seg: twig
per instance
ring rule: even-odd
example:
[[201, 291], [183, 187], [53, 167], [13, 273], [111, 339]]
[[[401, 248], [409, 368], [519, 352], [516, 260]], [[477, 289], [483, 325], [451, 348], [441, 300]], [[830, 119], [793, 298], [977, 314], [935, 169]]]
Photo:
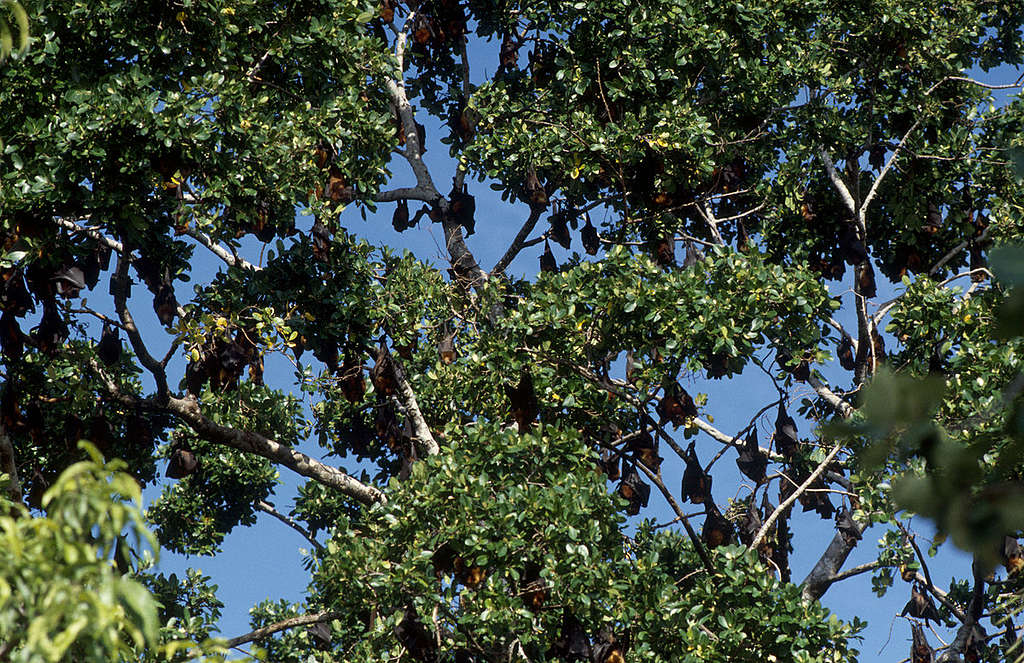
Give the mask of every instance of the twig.
[[806, 480], [784, 501], [779, 505], [765, 521], [747, 549], [756, 549], [763, 540], [772, 526], [779, 517], [783, 513], [796, 501], [798, 497], [820, 477], [827, 467], [843, 447], [843, 442], [837, 442], [829, 453], [819, 464]]
[[318, 542], [309, 531], [292, 519], [276, 510], [273, 506], [263, 500], [256, 501], [256, 508], [272, 516], [293, 529], [300, 534], [316, 548], [318, 552], [323, 553], [324, 549], [323, 545]]
[[490, 272], [490, 276], [495, 276], [504, 272], [505, 270], [523, 248], [528, 236], [534, 229], [543, 211], [541, 207], [533, 207], [528, 217], [503, 256], [495, 265]]

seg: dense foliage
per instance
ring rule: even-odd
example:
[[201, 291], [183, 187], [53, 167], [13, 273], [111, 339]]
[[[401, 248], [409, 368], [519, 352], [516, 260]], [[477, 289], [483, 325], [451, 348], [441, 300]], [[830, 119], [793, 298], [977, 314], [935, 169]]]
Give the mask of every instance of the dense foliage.
[[[198, 657], [223, 608], [208, 577], [159, 575], [147, 564], [139, 514], [122, 503], [155, 482], [163, 491], [145, 513], [160, 546], [175, 553], [217, 556], [228, 533], [273, 515], [309, 539], [305, 601], [268, 601], [253, 608], [253, 632], [228, 640], [229, 647], [256, 642], [269, 660], [562, 661], [854, 661], [865, 605], [838, 619], [817, 602], [836, 583], [871, 582], [879, 593], [906, 580], [914, 663], [933, 660], [920, 622], [953, 628], [940, 660], [1005, 661], [1022, 654], [1013, 623], [1021, 579], [1021, 303], [1005, 289], [1022, 281], [1012, 258], [994, 280], [987, 261], [995, 247], [1020, 241], [1024, 105], [1006, 95], [1024, 55], [1024, 4], [909, 0], [730, 2], [703, 0], [521, 2], [353, 0], [25, 1], [33, 42], [0, 66], [0, 350], [0, 467], [12, 508], [1, 525], [0, 661]], [[977, 557], [946, 589], [933, 582], [925, 552], [908, 518], [916, 511]], [[389, 217], [398, 241], [424, 248], [431, 227], [444, 237], [444, 264], [367, 241]], [[849, 570], [847, 560], [872, 524], [881, 537], [876, 560]], [[290, 511], [281, 505], [281, 472], [304, 478]], [[822, 519], [836, 524], [829, 542], [805, 534]], [[45, 562], [54, 535], [67, 562]], [[90, 448], [122, 465], [85, 461]], [[74, 603], [60, 597], [67, 585], [81, 589]], [[496, 265], [480, 264], [499, 239]]]

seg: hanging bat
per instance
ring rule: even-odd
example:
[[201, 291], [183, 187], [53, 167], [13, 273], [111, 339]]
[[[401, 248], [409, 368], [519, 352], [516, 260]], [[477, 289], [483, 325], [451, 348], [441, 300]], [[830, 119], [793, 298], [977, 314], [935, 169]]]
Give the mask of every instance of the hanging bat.
[[540, 270], [543, 272], [555, 272], [558, 270], [558, 266], [551, 250], [549, 242], [545, 239], [545, 249], [539, 260], [540, 262]]
[[733, 528], [730, 522], [723, 516], [714, 503], [708, 503], [708, 508], [701, 534], [702, 539], [709, 548], [713, 548], [731, 543], [733, 539]]
[[630, 466], [625, 472], [619, 486], [619, 493], [630, 502], [627, 508], [627, 514], [632, 515], [637, 515], [641, 508], [646, 508], [648, 504], [650, 492], [650, 486], [643, 481], [640, 476], [635, 467]]
[[766, 478], [766, 469], [768, 462], [768, 458], [759, 448], [757, 431], [756, 427], [751, 429], [736, 460], [736, 464], [742, 473], [757, 484], [762, 483]]
[[376, 354], [374, 366], [370, 370], [370, 377], [376, 391], [386, 397], [394, 395], [397, 389], [397, 384], [394, 374], [394, 370], [390, 356], [386, 348], [382, 345], [378, 349]]
[[75, 266], [65, 266], [56, 272], [51, 279], [55, 286], [56, 293], [66, 298], [75, 298], [79, 296], [80, 291], [86, 287], [84, 271], [79, 267]]
[[650, 433], [645, 430], [639, 436], [632, 439], [627, 443], [627, 450], [634, 453], [636, 459], [644, 463], [652, 472], [657, 473], [664, 459], [658, 455], [658, 445], [656, 440], [652, 437]]
[[332, 235], [327, 226], [317, 219], [311, 228], [312, 248], [314, 257], [319, 261], [326, 262], [329, 258]]
[[122, 347], [117, 330], [105, 322], [103, 326], [100, 340], [96, 346], [96, 354], [103, 364], [109, 367], [118, 362], [121, 356]]
[[846, 370], [851, 371], [855, 370], [856, 365], [852, 342], [848, 336], [844, 335], [838, 350], [838, 357], [841, 367]]
[[422, 663], [436, 663], [437, 657], [436, 643], [420, 620], [415, 608], [411, 605], [407, 605], [402, 619], [394, 629], [395, 635], [399, 642], [409, 653], [413, 659]]
[[799, 447], [798, 433], [794, 419], [788, 415], [784, 404], [780, 404], [776, 421], [775, 438], [776, 447], [781, 454], [788, 458], [792, 457]]
[[835, 517], [836, 527], [848, 545], [862, 538], [861, 529], [853, 519], [851, 513], [848, 509], [844, 508], [837, 512]]
[[900, 614], [900, 616], [905, 616], [909, 614], [913, 618], [924, 619], [927, 626], [929, 620], [941, 623], [942, 621], [936, 608], [933, 602], [924, 589], [919, 583], [914, 583], [912, 590], [910, 599]]
[[511, 415], [516, 422], [520, 432], [527, 432], [539, 415], [539, 406], [533, 384], [532, 377], [527, 369], [522, 367], [519, 381], [516, 387], [505, 386], [505, 393], [511, 404]]
[[443, 335], [439, 341], [437, 347], [440, 359], [443, 364], [448, 365], [455, 361], [456, 355], [454, 343], [455, 333], [453, 332], [448, 334]]
[[675, 426], [685, 424], [687, 420], [696, 417], [698, 413], [696, 406], [692, 398], [679, 383], [672, 383], [665, 387], [665, 393], [656, 407], [656, 411], [659, 416], [659, 423], [663, 424], [668, 420]]
[[548, 657], [556, 657], [566, 661], [578, 661], [582, 663], [591, 663], [591, 657], [592, 651], [589, 637], [580, 621], [575, 617], [569, 609], [565, 608], [563, 614], [563, 619], [559, 637], [553, 644], [551, 649], [548, 653]]
[[569, 231], [567, 219], [569, 215], [569, 210], [560, 210], [549, 216], [549, 236], [564, 248], [568, 250], [571, 246], [571, 236]]
[[467, 237], [475, 233], [475, 212], [476, 206], [474, 197], [468, 193], [467, 187], [464, 183], [461, 191], [457, 190], [453, 188], [449, 198], [449, 211], [456, 223], [465, 228]]
[[712, 477], [704, 471], [695, 452], [695, 442], [690, 442], [684, 458], [686, 466], [683, 475], [681, 489], [683, 498], [695, 504], [699, 504], [711, 501]]
[[169, 326], [173, 323], [175, 316], [177, 315], [178, 303], [175, 296], [173, 286], [168, 280], [159, 285], [154, 295], [153, 306], [155, 312], [162, 325]]
[[1009, 576], [1014, 576], [1018, 574], [1024, 566], [1024, 553], [1017, 539], [1012, 536], [1005, 536], [1001, 551], [1005, 567]]
[[686, 243], [686, 247], [682, 269], [687, 269], [695, 265], [704, 258], [703, 253], [696, 249], [693, 243], [689, 239]]
[[181, 444], [174, 449], [171, 454], [169, 463], [164, 476], [173, 479], [181, 479], [187, 477], [197, 469], [198, 461], [195, 455], [189, 447], [185, 444]]
[[654, 251], [655, 262], [660, 266], [666, 269], [675, 266], [675, 246], [672, 237], [663, 237], [656, 240], [654, 247]]
[[877, 293], [874, 270], [870, 262], [866, 261], [860, 265], [858, 276], [858, 283], [860, 295], [869, 299], [875, 297]]
[[392, 219], [392, 224], [395, 231], [402, 232], [411, 227], [410, 220], [410, 214], [407, 200], [403, 199], [399, 199]]
[[934, 653], [927, 641], [922, 628], [919, 624], [912, 624], [912, 638], [911, 663], [934, 663]]
[[585, 251], [589, 255], [595, 255], [600, 245], [599, 235], [588, 216], [585, 224], [581, 231], [581, 241]]

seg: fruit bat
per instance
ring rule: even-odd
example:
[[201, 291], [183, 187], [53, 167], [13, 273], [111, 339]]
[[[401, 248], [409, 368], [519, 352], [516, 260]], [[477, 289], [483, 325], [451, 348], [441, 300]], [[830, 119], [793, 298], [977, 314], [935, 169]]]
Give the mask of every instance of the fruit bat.
[[370, 370], [370, 377], [376, 391], [386, 397], [395, 394], [397, 387], [391, 358], [386, 348], [382, 346], [377, 349], [374, 366]]
[[470, 589], [477, 589], [487, 577], [486, 569], [479, 566], [467, 563], [464, 557], [460, 556], [456, 556], [454, 560], [454, 582], [461, 584]]
[[548, 653], [548, 657], [559, 658], [565, 661], [578, 661], [582, 663], [591, 663], [591, 647], [590, 640], [583, 626], [577, 618], [568, 609], [564, 608], [562, 625], [559, 637], [553, 644], [552, 648]]
[[1002, 558], [1008, 575], [1013, 576], [1017, 575], [1024, 566], [1024, 551], [1015, 537], [1005, 535], [1001, 551]]
[[934, 653], [927, 641], [922, 628], [919, 624], [912, 624], [912, 638], [911, 663], [934, 663]]
[[929, 202], [927, 205], [927, 209], [925, 217], [925, 221], [922, 228], [927, 234], [935, 234], [942, 227], [942, 215], [937, 205], [933, 202]]
[[877, 328], [873, 326], [871, 332], [872, 348], [876, 362], [884, 361], [886, 355], [884, 339], [877, 330]]
[[870, 262], [863, 262], [859, 270], [858, 279], [858, 283], [860, 294], [866, 298], [874, 298], [877, 294], [874, 270]]
[[736, 463], [742, 473], [757, 484], [762, 483], [766, 478], [766, 469], [768, 462], [767, 456], [760, 450], [756, 428], [752, 428], [739, 452]]
[[599, 468], [606, 474], [607, 480], [614, 481], [618, 480], [621, 476], [619, 467], [620, 461], [620, 456], [618, 452], [608, 449], [601, 451], [601, 457], [599, 461]]
[[539, 415], [539, 406], [534, 387], [532, 377], [525, 367], [521, 369], [519, 382], [515, 387], [505, 386], [505, 393], [511, 404], [511, 414], [518, 426], [519, 432], [525, 432], [529, 430], [533, 423]]
[[852, 266], [857, 265], [867, 260], [868, 256], [865, 246], [852, 222], [847, 221], [843, 223], [838, 236], [838, 247], [840, 255], [846, 263]]
[[191, 474], [196, 470], [198, 463], [196, 456], [187, 445], [182, 445], [176, 447], [172, 452], [165, 476], [174, 479], [181, 479]]
[[540, 576], [541, 566], [534, 562], [531, 562], [527, 564], [522, 576], [521, 587], [520, 594], [524, 603], [530, 610], [535, 611], [541, 609], [547, 598], [548, 592], [546, 584]]
[[841, 367], [846, 370], [851, 371], [855, 370], [856, 366], [855, 357], [852, 343], [849, 337], [844, 335], [838, 351], [838, 357]]
[[545, 207], [548, 203], [548, 195], [538, 177], [535, 169], [531, 167], [526, 176], [524, 183], [524, 187], [526, 194], [526, 198], [531, 207]]
[[444, 542], [431, 554], [431, 562], [434, 568], [435, 575], [439, 578], [446, 575], [453, 575], [455, 560], [457, 554], [448, 542]]
[[66, 323], [60, 315], [55, 302], [47, 299], [43, 304], [43, 313], [38, 326], [32, 331], [32, 338], [39, 351], [51, 357], [55, 355], [58, 349], [68, 337], [68, 329]]
[[318, 260], [323, 261], [328, 260], [332, 235], [326, 226], [320, 220], [316, 220], [311, 229], [312, 247], [314, 257]]
[[785, 457], [790, 458], [797, 450], [799, 446], [798, 434], [795, 422], [791, 416], [789, 416], [785, 408], [784, 404], [780, 404], [779, 410], [776, 421], [775, 438], [776, 449]]
[[317, 622], [307, 626], [307, 631], [318, 650], [329, 650], [331, 643], [331, 634], [329, 626], [325, 623], [321, 622]]
[[551, 215], [549, 219], [549, 237], [568, 250], [571, 246], [571, 237], [568, 226], [567, 219], [569, 212], [564, 210], [560, 210]]
[[665, 393], [656, 407], [656, 411], [659, 416], [659, 423], [663, 424], [668, 420], [675, 426], [685, 424], [687, 420], [697, 416], [698, 412], [694, 401], [684, 388], [677, 383], [672, 383], [665, 388]]
[[639, 474], [634, 466], [630, 466], [625, 472], [619, 486], [619, 494], [630, 502], [627, 508], [627, 514], [632, 515], [637, 515], [641, 508], [646, 508], [648, 504], [650, 492], [650, 486], [641, 479]]
[[353, 187], [348, 185], [344, 174], [336, 166], [332, 165], [329, 168], [329, 173], [326, 191], [326, 195], [332, 202], [346, 204], [352, 202], [355, 196]]
[[394, 411], [389, 404], [378, 408], [375, 417], [375, 431], [378, 436], [391, 451], [396, 453], [402, 448], [402, 432]]
[[450, 195], [450, 199], [449, 211], [455, 222], [465, 228], [467, 237], [475, 233], [475, 198], [468, 193], [466, 185], [464, 184], [461, 191], [453, 189]]
[[850, 545], [862, 538], [860, 528], [853, 519], [851, 513], [848, 509], [844, 508], [837, 512], [835, 517], [836, 527], [848, 545]]
[[105, 321], [100, 340], [96, 346], [96, 353], [98, 358], [108, 367], [114, 365], [120, 359], [122, 348], [117, 329], [112, 327]]
[[750, 245], [750, 239], [744, 224], [740, 220], [737, 223], [737, 250], [742, 253], [746, 253], [749, 249]]
[[410, 218], [408, 203], [404, 198], [397, 201], [397, 206], [392, 219], [393, 228], [398, 232], [402, 232], [411, 227], [409, 222]]
[[710, 502], [711, 498], [712, 477], [704, 471], [695, 452], [695, 442], [690, 442], [684, 458], [686, 465], [682, 479], [682, 497], [695, 504]]
[[606, 629], [602, 629], [595, 638], [591, 650], [591, 663], [624, 663], [625, 659], [625, 654], [628, 648], [629, 642], [628, 638], [624, 638], [620, 639]]
[[0, 292], [0, 310], [19, 317], [34, 309], [33, 301], [26, 285], [24, 276], [20, 270], [12, 270], [5, 278], [4, 284]]
[[439, 341], [437, 347], [441, 362], [446, 365], [450, 365], [455, 361], [456, 355], [454, 343], [455, 333], [451, 332], [443, 335]]
[[436, 643], [420, 620], [416, 610], [409, 604], [404, 611], [403, 618], [394, 629], [395, 635], [399, 642], [409, 653], [414, 660], [424, 663], [435, 663], [437, 659]]
[[24, 336], [18, 324], [15, 314], [10, 311], [6, 311], [0, 318], [0, 349], [2, 349], [3, 356], [10, 361], [17, 361], [23, 356], [24, 348], [23, 340]]
[[972, 282], [978, 283], [983, 282], [986, 278], [984, 272], [978, 271], [987, 265], [982, 248], [977, 242], [971, 241], [969, 252], [969, 266], [972, 271], [971, 278]]
[[900, 614], [900, 616], [905, 616], [909, 614], [913, 618], [924, 619], [927, 626], [929, 620], [941, 623], [941, 619], [937, 610], [931, 599], [920, 584], [915, 582], [913, 586], [910, 599]]
[[341, 367], [341, 386], [343, 394], [348, 401], [352, 403], [358, 403], [362, 401], [366, 392], [366, 387], [363, 375], [364, 366], [351, 354], [346, 354]]
[[713, 548], [731, 543], [733, 538], [733, 528], [731, 524], [721, 513], [713, 503], [709, 503], [707, 513], [702, 530], [701, 537], [704, 542], [709, 548]]
[[682, 267], [685, 269], [692, 267], [704, 258], [703, 253], [698, 250], [691, 241], [687, 241], [683, 264]]
[[969, 629], [967, 636], [964, 642], [964, 647], [963, 651], [965, 660], [969, 663], [979, 663], [987, 639], [987, 635], [983, 627], [975, 621], [961, 627]]
[[545, 249], [539, 259], [540, 265], [540, 270], [543, 272], [555, 272], [558, 268], [556, 261], [551, 251], [549, 242], [545, 239]]
[[663, 237], [656, 240], [654, 247], [654, 255], [656, 263], [663, 268], [669, 268], [675, 265], [675, 246], [672, 237]]
[[207, 373], [213, 390], [220, 393], [236, 388], [246, 365], [251, 360], [251, 355], [242, 344], [234, 340], [227, 342], [222, 339], [217, 339], [212, 352], [207, 355], [205, 363]]
[[753, 541], [763, 524], [760, 513], [754, 504], [753, 495], [741, 520], [738, 535], [740, 540], [744, 545], [749, 546]]
[[134, 447], [144, 450], [151, 449], [155, 442], [155, 437], [150, 423], [148, 419], [139, 413], [134, 413], [127, 418], [125, 426], [126, 441]]
[[600, 245], [600, 239], [597, 231], [588, 216], [585, 226], [581, 230], [581, 241], [585, 251], [589, 255], [595, 255]]
[[168, 282], [163, 282], [158, 287], [155, 293], [153, 301], [153, 308], [160, 322], [165, 326], [170, 326], [173, 322], [176, 315], [177, 315], [178, 303], [175, 297], [173, 286]]
[[51, 280], [53, 281], [57, 294], [67, 298], [74, 298], [79, 296], [80, 290], [86, 288], [85, 277], [83, 270], [76, 266], [65, 266], [55, 273]]
[[507, 33], [503, 35], [499, 53], [499, 62], [501, 70], [511, 70], [517, 67], [518, 59], [518, 54], [520, 42]]
[[630, 440], [627, 444], [627, 450], [633, 453], [636, 459], [644, 463], [652, 472], [657, 473], [664, 459], [658, 455], [658, 445], [656, 440], [652, 437], [650, 433], [644, 430], [640, 435]]
[[720, 379], [729, 373], [728, 363], [729, 355], [723, 352], [719, 352], [711, 355], [708, 360], [707, 369], [709, 378], [714, 379]]

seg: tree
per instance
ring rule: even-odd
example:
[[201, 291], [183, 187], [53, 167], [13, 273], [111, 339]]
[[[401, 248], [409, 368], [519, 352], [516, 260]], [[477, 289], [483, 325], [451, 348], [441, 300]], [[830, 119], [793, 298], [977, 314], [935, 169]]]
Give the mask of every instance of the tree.
[[[841, 4], [805, 0], [748, 5], [694, 0], [547, 2], [201, 2], [25, 3], [39, 41], [17, 66], [0, 71], [1, 116], [3, 260], [0, 464], [19, 525], [54, 515], [44, 491], [85, 453], [74, 443], [87, 438], [106, 458], [122, 458], [138, 483], [164, 486], [146, 514], [163, 549], [215, 556], [226, 534], [270, 512], [308, 538], [310, 582], [304, 603], [267, 602], [253, 610], [253, 631], [226, 644], [260, 643], [272, 660], [730, 660], [855, 661], [859, 618], [840, 621], [817, 602], [834, 585], [871, 574], [880, 594], [900, 575], [911, 584], [914, 661], [932, 656], [918, 621], [936, 597], [941, 620], [958, 630], [946, 660], [1009, 660], [1020, 649], [1006, 597], [1019, 590], [1018, 520], [996, 522], [1007, 572], [991, 581], [982, 563], [943, 591], [890, 487], [898, 476], [954, 476], [926, 444], [870, 445], [873, 433], [890, 442], [928, 408], [885, 429], [833, 425], [863, 418], [862, 390], [882, 368], [946, 385], [932, 417], [945, 428], [941, 443], [1010, 487], [1021, 481], [1019, 458], [980, 454], [1005, 427], [997, 404], [1020, 374], [1020, 336], [993, 343], [994, 312], [1005, 297], [984, 262], [992, 246], [1020, 239], [1021, 208], [1013, 169], [1024, 116], [1020, 102], [992, 97], [1021, 58], [1022, 4], [885, 0]], [[203, 641], [214, 629], [220, 603], [203, 577], [169, 578], [144, 568], [129, 570], [159, 601], [163, 639]], [[445, 240], [444, 265], [359, 239], [392, 212], [396, 241], [436, 225]], [[281, 471], [305, 479], [288, 515], [270, 504]], [[883, 532], [877, 561], [843, 568], [873, 523]], [[519, 228], [488, 267], [480, 235], [501, 236], [515, 218]], [[720, 381], [736, 391], [736, 419], [715, 424]], [[829, 544], [800, 534], [820, 518], [836, 524]], [[538, 254], [540, 270], [518, 279], [511, 268]], [[628, 517], [654, 513], [667, 502], [673, 522]], [[803, 568], [789, 556], [813, 548], [815, 562]]]

